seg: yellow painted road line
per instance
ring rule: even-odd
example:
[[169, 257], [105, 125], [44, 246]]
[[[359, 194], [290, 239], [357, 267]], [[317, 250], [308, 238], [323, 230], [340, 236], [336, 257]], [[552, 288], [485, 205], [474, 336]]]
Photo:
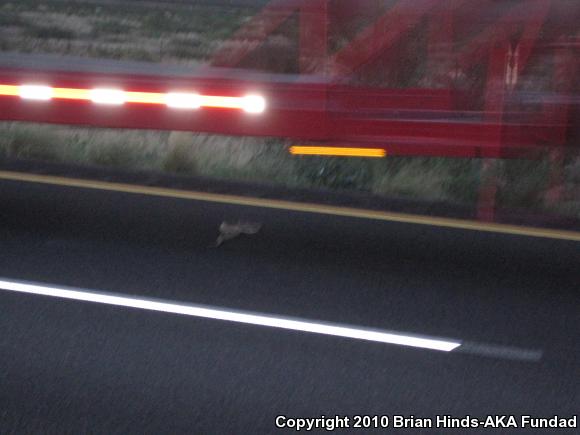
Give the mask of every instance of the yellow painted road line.
[[7, 171], [0, 171], [0, 179], [16, 181], [117, 192], [220, 203], [322, 214], [396, 222], [487, 232], [573, 241], [580, 241], [580, 232], [574, 231], [549, 229], [494, 223], [487, 223], [469, 220], [425, 216], [401, 213], [317, 204], [258, 198], [173, 189], [169, 188], [147, 186], [45, 175]]

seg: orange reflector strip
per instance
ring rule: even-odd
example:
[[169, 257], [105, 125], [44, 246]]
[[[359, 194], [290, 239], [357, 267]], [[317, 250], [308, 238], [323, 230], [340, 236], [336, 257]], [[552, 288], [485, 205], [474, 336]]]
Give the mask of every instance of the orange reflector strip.
[[202, 95], [200, 99], [201, 106], [206, 107], [221, 108], [240, 109], [244, 109], [244, 99], [237, 97], [209, 96]]
[[[253, 95], [240, 97], [201, 95], [190, 93], [166, 93], [144, 92], [126, 92], [121, 90], [99, 89], [53, 88], [45, 86], [25, 85], [20, 86], [14, 85], [0, 85], [0, 96], [19, 96], [28, 100], [42, 99], [46, 100], [55, 99], [92, 101], [101, 104], [114, 104], [131, 103], [165, 105], [173, 108], [177, 107], [182, 108], [196, 109], [200, 107], [232, 109], [244, 110], [249, 113], [262, 113], [265, 107], [265, 100], [260, 96]], [[41, 92], [41, 88], [49, 92], [45, 92]]]
[[60, 99], [85, 100], [91, 100], [90, 91], [85, 89], [63, 88], [53, 88], [53, 98]]
[[128, 103], [156, 104], [166, 104], [166, 99], [165, 94], [159, 93], [137, 92], [125, 92], [125, 101]]
[[367, 157], [381, 158], [386, 157], [387, 153], [385, 149], [369, 148], [358, 148], [336, 147], [308, 146], [292, 146], [290, 149], [290, 153], [294, 155], [310, 155], [333, 156]]

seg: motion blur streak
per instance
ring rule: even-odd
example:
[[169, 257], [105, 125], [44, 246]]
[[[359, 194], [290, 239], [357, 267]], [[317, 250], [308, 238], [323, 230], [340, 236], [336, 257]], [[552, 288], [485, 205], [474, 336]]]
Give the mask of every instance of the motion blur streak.
[[248, 113], [258, 114], [264, 112], [266, 104], [264, 97], [257, 95], [247, 95], [242, 97], [202, 95], [191, 93], [162, 93], [126, 91], [115, 89], [103, 89], [53, 88], [48, 86], [26, 85], [19, 86], [9, 85], [0, 85], [0, 96], [19, 96], [24, 99], [33, 100], [42, 100], [61, 99], [85, 101], [91, 101], [97, 104], [104, 104], [121, 105], [125, 103], [131, 103], [163, 105], [173, 108], [185, 108], [196, 109], [200, 107], [243, 110]]
[[91, 95], [89, 90], [70, 88], [53, 88], [53, 98], [58, 99], [84, 100], [91, 100]]
[[38, 100], [43, 101], [47, 101], [51, 99], [53, 95], [53, 91], [51, 87], [38, 85], [24, 85], [20, 87], [20, 97], [24, 99]]
[[0, 85], [0, 95], [5, 96], [18, 96], [20, 95], [20, 91], [19, 86], [7, 85]]
[[126, 102], [126, 98], [125, 94], [122, 90], [114, 89], [92, 89], [91, 92], [91, 100], [95, 103], [100, 104], [121, 105]]
[[302, 146], [292, 146], [290, 149], [290, 153], [294, 155], [312, 155], [335, 156], [371, 157], [378, 158], [386, 157], [386, 150], [373, 148], [354, 148], [332, 147]]
[[242, 99], [238, 97], [215, 96], [211, 96], [201, 95], [201, 105], [207, 107], [222, 108], [239, 109], [243, 109], [244, 103]]
[[176, 108], [191, 109], [195, 109], [201, 107], [201, 97], [199, 94], [187, 93], [170, 93], [165, 96], [165, 102], [168, 107]]
[[266, 107], [266, 103], [264, 98], [258, 95], [246, 95], [243, 100], [244, 102], [243, 108], [246, 112], [251, 113], [256, 113], [256, 114], [264, 112]]
[[138, 92], [125, 92], [126, 101], [130, 103], [155, 104], [166, 104], [166, 95], [158, 93]]
[[281, 317], [241, 311], [226, 310], [219, 308], [192, 304], [150, 299], [145, 299], [106, 293], [28, 283], [9, 280], [0, 280], [0, 289], [17, 292], [83, 301], [170, 313], [256, 325], [264, 326], [350, 338], [449, 352], [461, 346], [461, 341], [444, 340], [401, 334], [360, 327], [352, 327], [329, 323], [311, 321], [295, 318]]

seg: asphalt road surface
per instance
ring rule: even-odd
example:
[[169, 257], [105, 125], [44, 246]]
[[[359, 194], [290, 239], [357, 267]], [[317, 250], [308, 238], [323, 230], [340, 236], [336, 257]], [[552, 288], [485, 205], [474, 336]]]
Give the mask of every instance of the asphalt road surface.
[[[148, 433], [237, 434], [285, 433], [275, 425], [276, 416], [303, 417], [372, 415], [455, 416], [519, 415], [572, 417], [580, 412], [580, 244], [573, 242], [395, 223], [6, 181], [0, 181], [0, 277], [121, 294], [375, 328], [541, 352], [541, 359], [510, 358], [497, 352], [445, 352], [50, 297], [0, 291], [0, 434]], [[233, 239], [214, 249], [221, 221], [240, 219], [263, 223], [258, 234]], [[376, 433], [490, 433], [490, 430], [398, 429], [391, 426]], [[522, 431], [503, 428], [498, 433], [549, 433], [549, 429]], [[336, 433], [366, 432], [352, 427]]]

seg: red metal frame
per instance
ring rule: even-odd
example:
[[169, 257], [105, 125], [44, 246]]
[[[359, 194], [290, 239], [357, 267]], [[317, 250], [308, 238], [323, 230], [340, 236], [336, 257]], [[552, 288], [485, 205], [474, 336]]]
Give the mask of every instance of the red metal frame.
[[[268, 102], [268, 111], [258, 116], [216, 109], [187, 112], [172, 111], [164, 107], [125, 106], [112, 108], [95, 106], [86, 102], [64, 101], [37, 102], [23, 101], [17, 97], [0, 97], [0, 119], [89, 125], [105, 127], [202, 131], [234, 135], [274, 136], [339, 146], [385, 147], [391, 155], [415, 155], [501, 158], [533, 156], [547, 148], [568, 145], [569, 115], [579, 54], [577, 44], [562, 42], [558, 20], [573, 24], [573, 19], [561, 17], [562, 9], [552, 8], [560, 0], [516, 0], [506, 11], [496, 5], [506, 3], [489, 0], [399, 0], [385, 10], [379, 0], [273, 0], [231, 38], [246, 41], [236, 46], [228, 43], [214, 54], [211, 66], [190, 77], [159, 75], [113, 74], [71, 71], [65, 64], [62, 70], [38, 71], [22, 68], [0, 68], [0, 83], [16, 85], [33, 81], [63, 87], [85, 87], [115, 85], [126, 90], [164, 92], [179, 88], [219, 95], [242, 95], [249, 90], [263, 94]], [[435, 87], [392, 89], [355, 84], [360, 72], [379, 71], [387, 64], [393, 72], [405, 67], [398, 56], [407, 34], [425, 27], [429, 70], [443, 64], [434, 74]], [[245, 69], [235, 69], [287, 20], [296, 14], [299, 18], [299, 75], [277, 74], [251, 74]], [[537, 96], [543, 109], [535, 112], [517, 109], [517, 79], [525, 73], [531, 58], [539, 52], [548, 53], [558, 63], [552, 78], [555, 84], [551, 93]], [[454, 77], [465, 74], [482, 62], [487, 65], [487, 77], [483, 91], [483, 107], [470, 107], [472, 96], [453, 86]], [[358, 31], [344, 47], [330, 53], [329, 42], [359, 11], [373, 18], [369, 25]], [[486, 24], [474, 35], [470, 34], [471, 26], [483, 20]], [[580, 17], [580, 8], [572, 5], [567, 13]]]

